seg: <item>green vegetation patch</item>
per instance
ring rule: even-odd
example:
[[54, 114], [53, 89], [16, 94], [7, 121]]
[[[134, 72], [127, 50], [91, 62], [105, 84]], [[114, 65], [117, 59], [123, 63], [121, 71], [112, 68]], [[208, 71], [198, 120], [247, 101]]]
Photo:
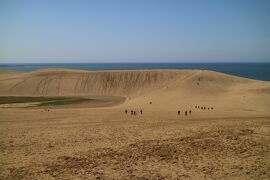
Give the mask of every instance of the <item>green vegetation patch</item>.
[[57, 100], [42, 102], [37, 106], [48, 106], [63, 105], [76, 104], [87, 101], [89, 101], [92, 99], [76, 98], [72, 98], [70, 99], [65, 99]]
[[7, 96], [0, 96], [0, 104], [4, 104], [21, 103], [30, 103], [35, 102], [40, 103], [38, 106], [58, 105], [74, 104], [92, 100], [93, 99], [78, 97], [25, 97]]
[[91, 101], [92, 103], [115, 102], [124, 102], [125, 98], [124, 97], [110, 96], [97, 96], [77, 97], [36, 97], [16, 96], [0, 96], [0, 104], [4, 104], [21, 103], [37, 103], [36, 107], [37, 106], [49, 106], [66, 105], [77, 104], [82, 103], [87, 101], [89, 102]]

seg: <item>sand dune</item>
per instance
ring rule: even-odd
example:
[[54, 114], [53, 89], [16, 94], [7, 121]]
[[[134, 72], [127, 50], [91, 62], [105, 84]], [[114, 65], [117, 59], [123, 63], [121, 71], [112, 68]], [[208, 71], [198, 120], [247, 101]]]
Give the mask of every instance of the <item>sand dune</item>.
[[0, 95], [35, 96], [79, 96], [92, 95], [100, 96], [104, 95], [125, 96], [136, 96], [149, 93], [164, 88], [168, 90], [179, 90], [185, 92], [185, 91], [211, 95], [221, 93], [227, 91], [236, 86], [242, 85], [246, 85], [245, 88], [254, 89], [254, 92], [260, 92], [260, 87], [262, 92], [267, 93], [267, 88], [270, 87], [269, 82], [261, 82], [215, 72], [210, 71], [192, 70], [176, 70], [130, 71], [83, 71], [59, 69], [46, 69], [28, 73], [12, 72], [1, 72], [0, 77]]
[[[175, 109], [181, 100], [181, 106], [186, 106], [189, 108], [197, 103], [210, 101], [224, 109], [227, 103], [229, 108], [234, 103], [241, 107], [252, 107], [256, 105], [257, 109], [264, 109], [266, 112], [270, 104], [269, 96], [270, 82], [253, 80], [211, 71], [199, 70], [147, 70], [125, 71], [88, 71], [61, 69], [44, 69], [27, 73], [15, 72], [2, 72], [0, 78], [0, 95], [3, 96], [91, 96], [119, 96], [126, 97], [127, 101], [124, 105], [135, 106], [143, 106], [146, 102], [155, 101], [156, 105], [155, 108], [159, 108], [164, 110], [168, 109]], [[266, 99], [263, 101], [260, 99]]]
[[[126, 102], [112, 106], [94, 108], [90, 106], [54, 108], [48, 107], [50, 111], [30, 107], [26, 108], [10, 108], [4, 107], [0, 108], [0, 179], [169, 179], [270, 179], [270, 128], [269, 124], [270, 116], [270, 82], [253, 80], [210, 71], [192, 70], [99, 71], [83, 71], [60, 69], [46, 69], [28, 73], [16, 72], [0, 72], [0, 96], [121, 96], [126, 97]], [[138, 111], [138, 116], [131, 116], [130, 110]], [[190, 110], [193, 114], [185, 116], [183, 112]], [[194, 106], [206, 107], [205, 111]], [[181, 109], [181, 115], [176, 114]], [[143, 114], [139, 113], [143, 108]]]

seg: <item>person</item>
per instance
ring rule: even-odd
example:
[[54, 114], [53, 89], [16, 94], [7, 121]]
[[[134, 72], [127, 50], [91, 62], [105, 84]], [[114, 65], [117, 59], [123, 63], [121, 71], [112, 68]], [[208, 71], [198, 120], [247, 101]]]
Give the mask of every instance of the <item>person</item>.
[[180, 115], [180, 111], [178, 109], [178, 115]]
[[191, 109], [189, 112], [190, 116], [191, 114]]
[[213, 110], [213, 106], [211, 109]]
[[187, 111], [185, 111], [185, 116], [187, 116]]
[[142, 114], [143, 113], [142, 108], [140, 112]]
[[197, 106], [194, 107], [197, 108]]
[[128, 111], [127, 112], [127, 108], [125, 111], [126, 115]]
[[203, 109], [203, 107], [200, 108]]
[[134, 111], [134, 115], [137, 115], [136, 111]]
[[209, 106], [208, 109], [209, 111]]
[[150, 103], [151, 104], [152, 104], [151, 100]]
[[206, 109], [205, 105], [204, 107], [204, 111]]
[[131, 110], [131, 115], [133, 115], [133, 110]]

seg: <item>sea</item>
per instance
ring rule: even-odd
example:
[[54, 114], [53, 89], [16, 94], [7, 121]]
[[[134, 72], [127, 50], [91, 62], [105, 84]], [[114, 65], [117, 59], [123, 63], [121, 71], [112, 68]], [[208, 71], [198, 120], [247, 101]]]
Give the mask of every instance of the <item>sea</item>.
[[210, 70], [229, 74], [249, 78], [259, 80], [270, 81], [270, 63], [41, 63], [43, 64], [30, 63], [20, 64], [0, 64], [0, 70], [10, 70], [23, 71], [27, 72], [47, 68], [60, 68], [75, 69], [96, 71], [103, 70], [143, 70], [166, 69], [188, 69], [192, 70], [196, 69], [201, 70]]

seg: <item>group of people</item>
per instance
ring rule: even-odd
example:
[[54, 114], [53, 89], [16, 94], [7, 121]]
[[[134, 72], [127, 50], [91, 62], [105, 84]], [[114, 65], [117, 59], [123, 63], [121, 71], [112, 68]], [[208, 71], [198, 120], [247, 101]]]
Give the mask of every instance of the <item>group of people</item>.
[[[137, 111], [133, 110], [130, 110], [131, 115], [135, 115], [136, 116], [137, 115]], [[143, 111], [142, 109], [139, 111], [142, 116]], [[125, 113], [126, 114], [128, 114], [128, 110], [126, 108]]]
[[[192, 112], [191, 110], [188, 111], [183, 111], [186, 113], [184, 113], [186, 117], [189, 113], [190, 116]], [[181, 111], [179, 109], [178, 111], [178, 115], [181, 115]]]
[[[44, 112], [49, 112], [51, 110], [47, 109], [44, 109]], [[43, 112], [43, 110], [40, 111]]]
[[[212, 107], [198, 106], [195, 106], [196, 109], [200, 109], [204, 110], [208, 109], [208, 110], [212, 109], [211, 110], [215, 109]], [[183, 114], [186, 116], [191, 115], [192, 113], [192, 112], [190, 109], [189, 111], [185, 110], [184, 112], [183, 110]], [[133, 110], [130, 110], [131, 115], [135, 115], [135, 116], [137, 115], [137, 111]], [[179, 109], [177, 112], [178, 116], [182, 115], [181, 114], [181, 112]], [[143, 110], [142, 109], [138, 112], [142, 115], [143, 114]], [[129, 112], [126, 108], [125, 113], [126, 114], [130, 113]], [[152, 102], [149, 103], [152, 104]]]
[[200, 109], [204, 110], [208, 109], [208, 110], [212, 109], [211, 110], [215, 109], [212, 107], [207, 107], [207, 108], [204, 106], [195, 106], [196, 109]]

